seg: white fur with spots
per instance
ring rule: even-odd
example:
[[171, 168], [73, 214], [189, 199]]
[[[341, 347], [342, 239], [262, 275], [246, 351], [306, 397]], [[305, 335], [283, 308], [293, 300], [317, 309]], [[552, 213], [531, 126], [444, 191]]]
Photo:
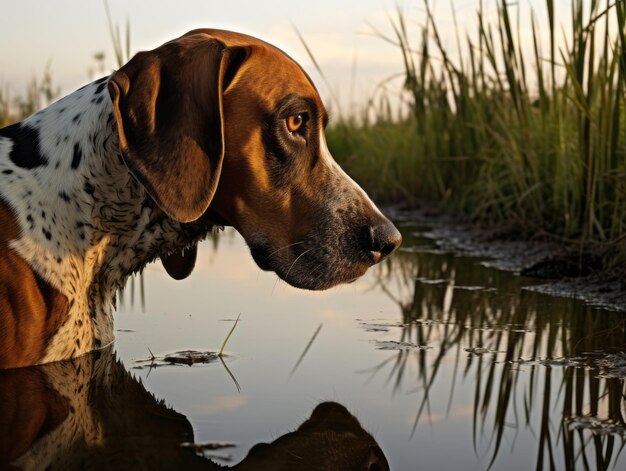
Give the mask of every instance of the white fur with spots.
[[9, 242], [11, 246], [26, 260], [40, 276], [68, 298], [70, 305], [69, 314], [50, 342], [41, 363], [71, 358], [111, 343], [114, 337], [112, 313], [117, 290], [123, 286], [128, 276], [159, 256], [190, 245], [205, 236], [210, 229], [206, 224], [182, 225], [168, 218], [151, 200], [126, 167], [120, 154], [116, 129], [105, 78], [88, 85], [24, 120], [22, 124], [39, 131], [39, 152], [48, 164], [27, 168], [18, 165], [9, 158], [14, 142], [0, 133], [0, 198], [13, 209], [21, 230], [21, 238]]

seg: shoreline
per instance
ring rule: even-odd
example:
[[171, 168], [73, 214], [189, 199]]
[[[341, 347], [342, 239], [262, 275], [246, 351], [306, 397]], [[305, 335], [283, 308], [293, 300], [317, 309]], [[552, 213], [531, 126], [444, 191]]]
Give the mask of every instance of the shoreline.
[[464, 216], [452, 213], [435, 205], [423, 204], [407, 210], [399, 206], [385, 207], [385, 213], [399, 225], [414, 223], [429, 229], [419, 234], [434, 241], [439, 248], [456, 254], [485, 259], [481, 263], [486, 266], [512, 272], [529, 280], [529, 285], [525, 289], [560, 297], [579, 299], [592, 306], [626, 313], [626, 281], [623, 276], [623, 270], [603, 267], [600, 253], [585, 252], [581, 254], [564, 244], [542, 238], [535, 240], [521, 237], [519, 232], [515, 232], [509, 227], [502, 225], [487, 227], [478, 223], [471, 222]]

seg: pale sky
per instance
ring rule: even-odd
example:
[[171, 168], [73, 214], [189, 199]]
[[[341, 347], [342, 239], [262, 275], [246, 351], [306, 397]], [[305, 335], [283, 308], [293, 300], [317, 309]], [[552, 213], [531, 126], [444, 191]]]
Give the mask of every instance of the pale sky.
[[[389, 15], [395, 16], [396, 4], [402, 3], [417, 45], [418, 26], [426, 20], [422, 1], [376, 0], [329, 0], [303, 1], [267, 0], [256, 2], [237, 0], [108, 0], [113, 18], [123, 29], [127, 18], [131, 23], [131, 51], [151, 49], [194, 28], [207, 27], [235, 30], [259, 37], [280, 47], [299, 61], [312, 76], [325, 99], [329, 94], [321, 78], [315, 71], [294, 30], [295, 25], [306, 39], [336, 94], [345, 103], [365, 100], [382, 80], [402, 71], [402, 59], [399, 49], [372, 35], [374, 28], [392, 37]], [[95, 67], [94, 52], [105, 51], [108, 71], [115, 66], [103, 0], [4, 0], [0, 20], [0, 87], [14, 94], [23, 92], [26, 82], [34, 76], [40, 76], [49, 62], [54, 79], [64, 95], [90, 81], [89, 70]], [[438, 25], [445, 42], [454, 50], [456, 42], [449, 0], [441, 0], [434, 3]], [[453, 0], [460, 29], [474, 31], [478, 0]], [[521, 38], [530, 39], [528, 7], [532, 5], [541, 21], [545, 21], [545, 0], [518, 0], [522, 7]], [[558, 18], [568, 17], [570, 1], [558, 0], [557, 5]], [[485, 0], [485, 4], [494, 12], [495, 0]], [[353, 63], [356, 63], [356, 83], [352, 79]]]

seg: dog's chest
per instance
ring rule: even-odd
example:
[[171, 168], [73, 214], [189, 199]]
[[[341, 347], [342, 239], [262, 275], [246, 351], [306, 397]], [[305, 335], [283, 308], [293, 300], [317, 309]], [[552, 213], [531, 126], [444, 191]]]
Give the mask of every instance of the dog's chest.
[[43, 362], [71, 357], [108, 344], [113, 340], [112, 309], [117, 291], [129, 275], [157, 256], [158, 252], [185, 242], [180, 240], [180, 229], [155, 206], [129, 172], [120, 155], [110, 101], [106, 93], [106, 81], [95, 82], [68, 96], [0, 134], [0, 198], [11, 206], [22, 236], [8, 243], [45, 281], [68, 298], [69, 311], [61, 327], [49, 342]]

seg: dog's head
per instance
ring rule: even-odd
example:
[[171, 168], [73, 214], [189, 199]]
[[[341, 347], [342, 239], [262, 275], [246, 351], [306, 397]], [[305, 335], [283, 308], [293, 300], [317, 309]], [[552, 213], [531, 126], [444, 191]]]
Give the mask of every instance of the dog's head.
[[[289, 284], [305, 289], [323, 289], [356, 279], [396, 249], [402, 240], [399, 232], [379, 211], [363, 191], [334, 161], [327, 147], [324, 135], [328, 115], [314, 85], [299, 65], [278, 49], [262, 41], [245, 35], [220, 30], [195, 30], [152, 51], [140, 53], [113, 75], [109, 83], [123, 156], [129, 168], [163, 210], [176, 221], [190, 222], [202, 217], [235, 227], [245, 239], [257, 264], [263, 269], [274, 271]], [[192, 249], [186, 257], [179, 254], [164, 257], [165, 267], [177, 278], [190, 273], [196, 256]]]

